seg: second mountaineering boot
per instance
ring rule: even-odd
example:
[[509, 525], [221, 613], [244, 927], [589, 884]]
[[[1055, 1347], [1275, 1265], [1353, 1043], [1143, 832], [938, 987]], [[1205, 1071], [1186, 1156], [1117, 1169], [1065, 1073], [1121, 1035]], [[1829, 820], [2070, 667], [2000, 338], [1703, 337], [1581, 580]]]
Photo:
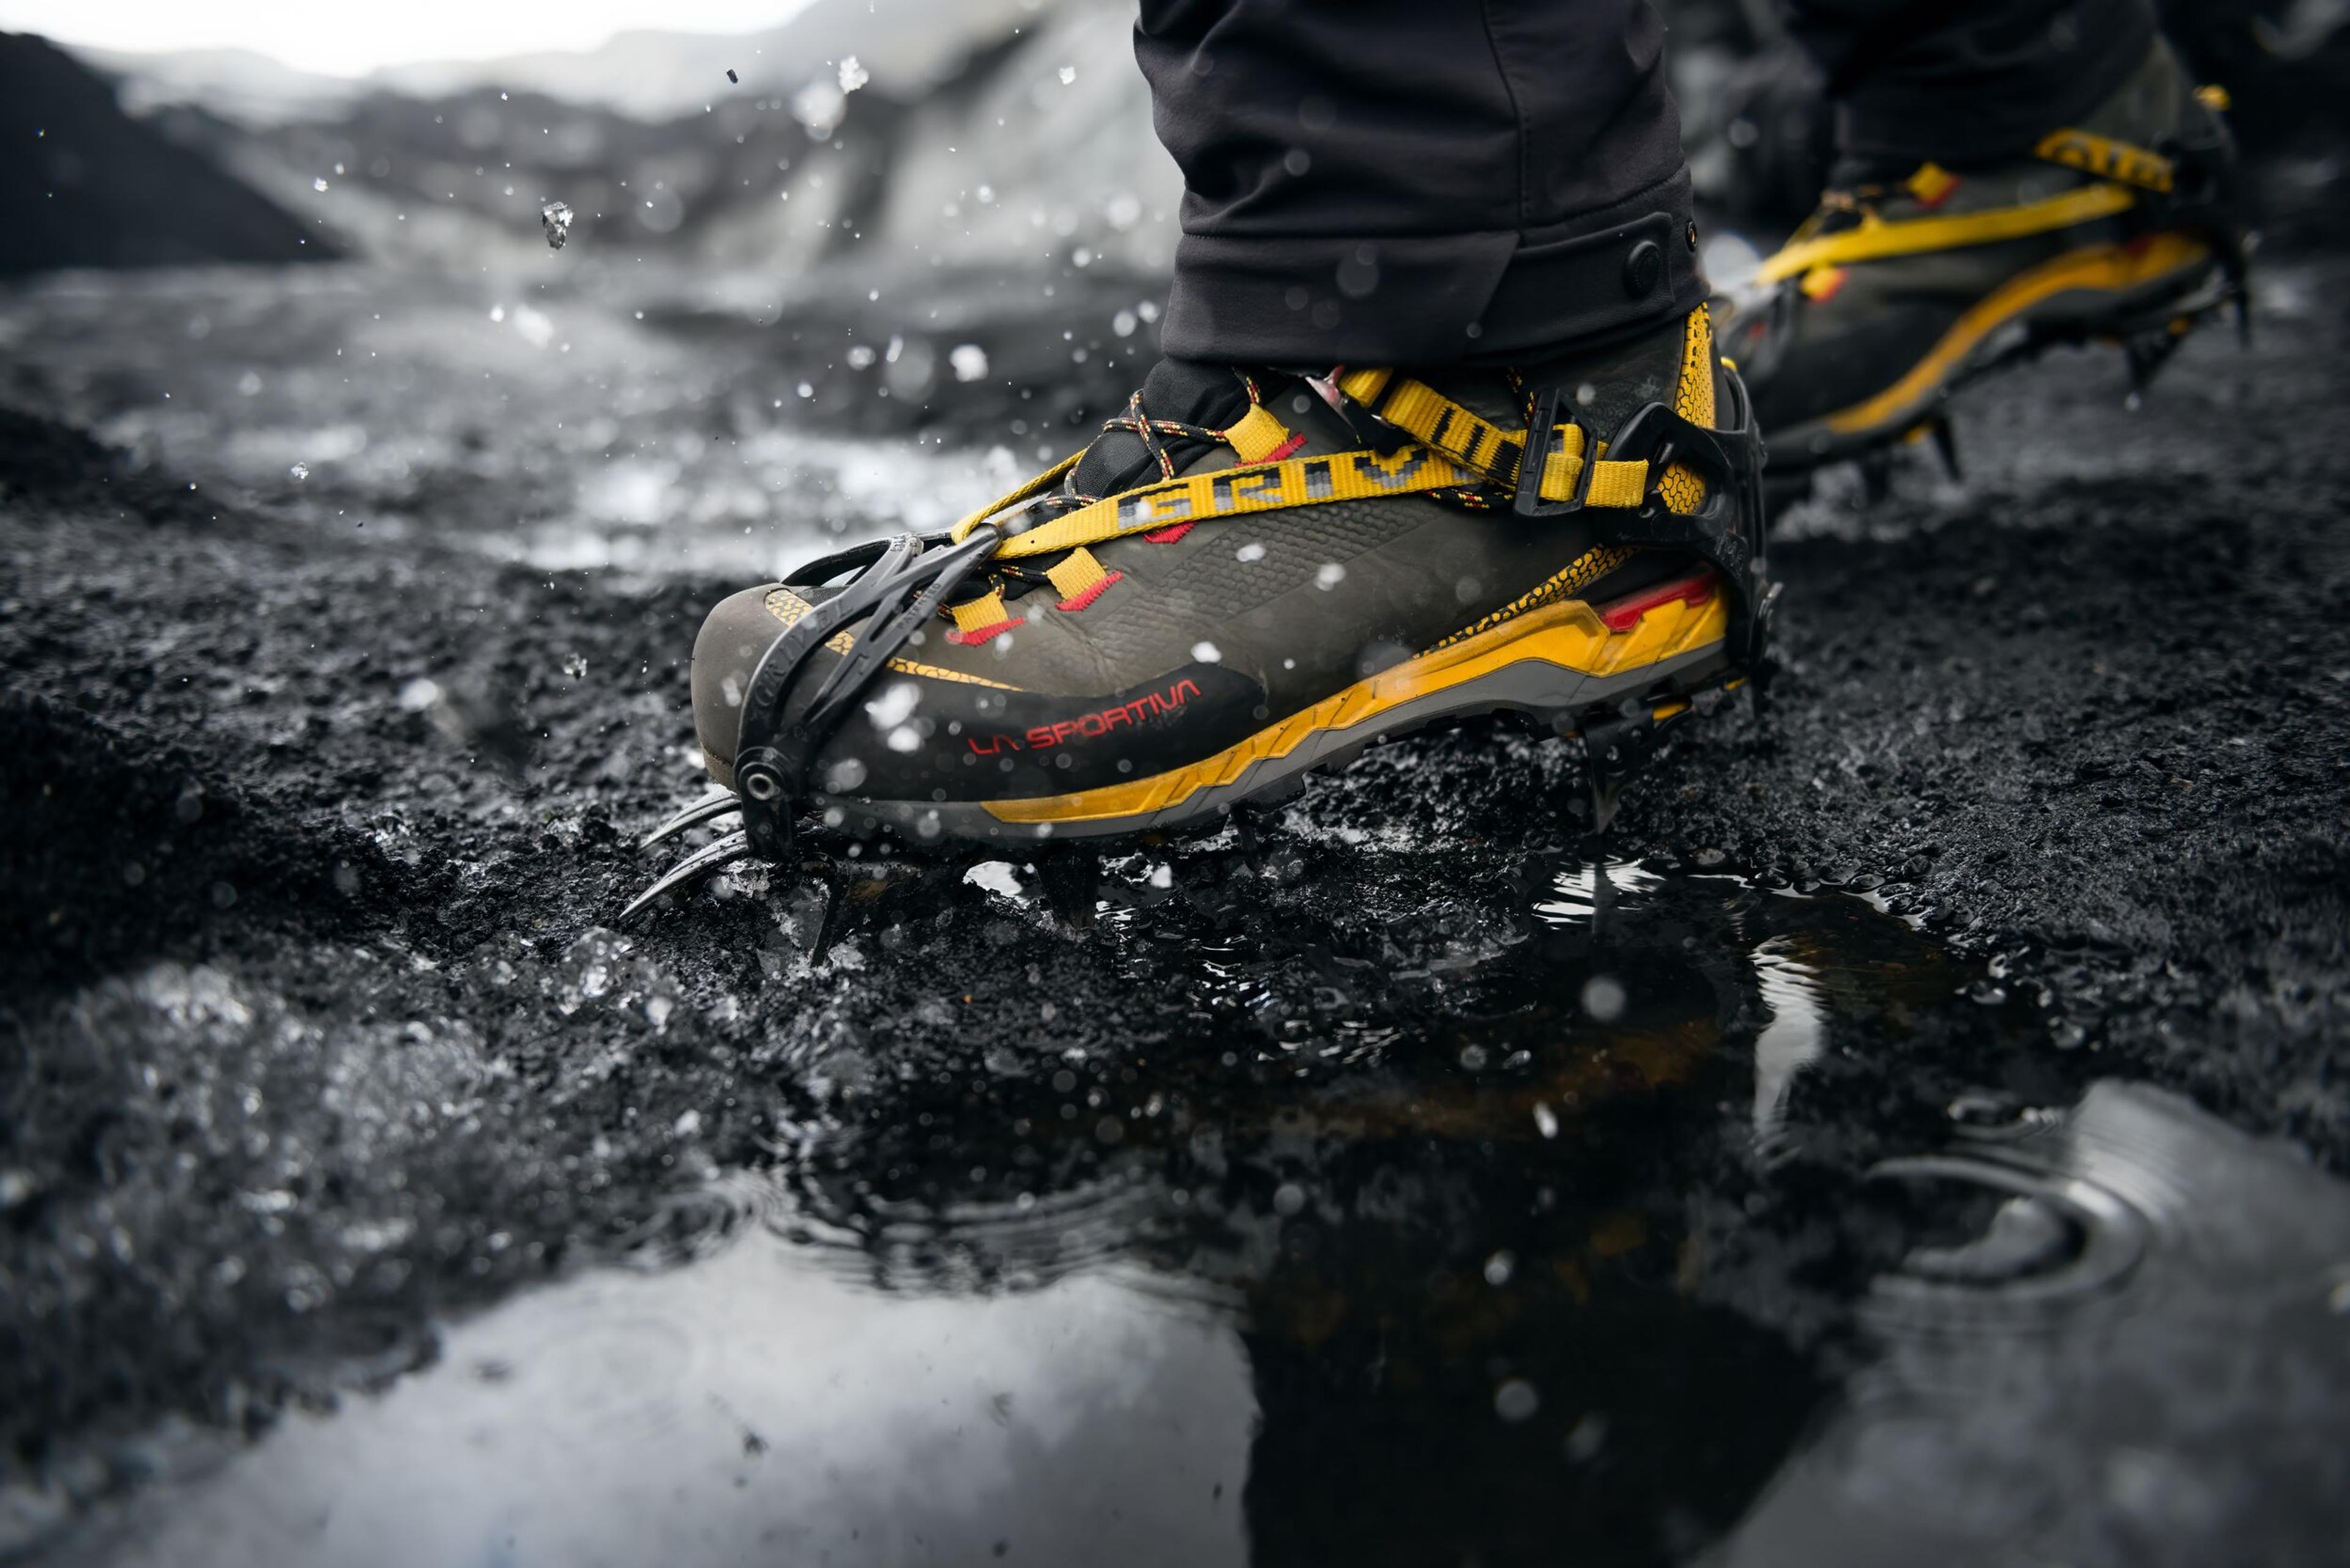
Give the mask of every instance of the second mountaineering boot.
[[2246, 254], [2233, 145], [2223, 121], [2224, 93], [2191, 88], [2167, 44], [2158, 40], [2128, 83], [2079, 124], [2052, 130], [2026, 154], [1991, 166], [1841, 169], [1816, 213], [1757, 275], [1766, 293], [1724, 329], [1724, 349], [1746, 377], [1771, 453], [1773, 490], [1829, 462], [1862, 458], [1873, 490], [1884, 483], [1878, 454], [1894, 442], [1930, 434], [1955, 474], [1957, 461], [1943, 403], [1954, 389], [1981, 374], [2056, 344], [2111, 340], [2126, 348], [2135, 399], [2190, 328], [2214, 310], [2231, 304], [2244, 324]]
[[1260, 370], [1165, 360], [1090, 447], [943, 534], [864, 545], [725, 599], [709, 615], [692, 654], [692, 705], [706, 763], [723, 793], [662, 826], [648, 842], [740, 812], [742, 828], [695, 852], [630, 908], [739, 857], [790, 862], [801, 827], [994, 845], [1213, 826], [1238, 803], [1294, 793], [1307, 770], [1349, 758], [1371, 742], [1461, 714], [1519, 709], [1585, 738], [1605, 810], [1655, 730], [1704, 689], [1735, 683], [1758, 658], [1768, 605], [1761, 553], [1760, 449], [1738, 378], [1721, 364], [1703, 308], [1637, 341], [1517, 371]]

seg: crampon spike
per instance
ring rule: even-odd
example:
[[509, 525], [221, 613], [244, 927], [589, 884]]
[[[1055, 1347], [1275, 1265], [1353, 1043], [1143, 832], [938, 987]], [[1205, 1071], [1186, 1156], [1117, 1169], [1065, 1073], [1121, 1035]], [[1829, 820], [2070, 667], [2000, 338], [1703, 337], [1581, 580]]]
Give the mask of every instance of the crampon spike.
[[741, 800], [731, 791], [723, 791], [697, 802], [663, 822], [639, 841], [639, 849], [649, 849], [689, 828], [741, 810]]
[[697, 880], [732, 862], [747, 857], [751, 853], [747, 833], [736, 830], [687, 857], [634, 899], [619, 913], [623, 921], [668, 891]]
[[1096, 848], [1071, 844], [1041, 850], [1035, 861], [1039, 880], [1048, 908], [1062, 929], [1074, 934], [1093, 930], [1102, 883], [1102, 857]]
[[2231, 242], [2221, 248], [2220, 262], [2226, 290], [2224, 301], [2233, 314], [2240, 348], [2249, 350], [2252, 342], [2251, 293], [2250, 280], [2251, 255], [2260, 237], [2256, 234], [2231, 235]]
[[1889, 496], [1892, 487], [1891, 458], [1885, 451], [1877, 450], [1860, 454], [1857, 463], [1863, 484], [1864, 504], [1873, 507], [1882, 503]]
[[1670, 698], [1650, 705], [1628, 702], [1615, 710], [1602, 709], [1584, 714], [1577, 724], [1586, 749], [1586, 774], [1594, 836], [1605, 834], [1611, 823], [1626, 787], [1650, 760], [1667, 726], [1690, 710], [1689, 701]]
[[1946, 413], [1936, 417], [1928, 427], [1929, 435], [1948, 478], [1953, 483], [1963, 483], [1963, 478], [1951, 421]]
[[2184, 321], [2132, 335], [2124, 344], [2130, 388], [2125, 405], [2134, 411], [2141, 406], [2145, 394], [2185, 338]]

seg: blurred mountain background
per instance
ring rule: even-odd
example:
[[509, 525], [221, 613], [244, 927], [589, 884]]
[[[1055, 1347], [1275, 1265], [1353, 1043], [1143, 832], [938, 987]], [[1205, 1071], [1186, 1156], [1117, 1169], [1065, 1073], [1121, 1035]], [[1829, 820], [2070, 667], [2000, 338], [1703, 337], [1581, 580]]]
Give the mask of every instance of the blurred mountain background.
[[[811, 0], [775, 27], [736, 36], [639, 31], [586, 51], [383, 68], [359, 79], [306, 74], [249, 52], [83, 52], [0, 32], [0, 403], [87, 430], [137, 472], [172, 472], [209, 494], [387, 542], [432, 534], [539, 564], [764, 571], [808, 543], [891, 524], [935, 527], [1089, 437], [1152, 363], [1181, 195], [1132, 58], [1133, 0]], [[1812, 205], [1825, 172], [1826, 109], [1765, 0], [1661, 0], [1715, 283], [1731, 287]], [[2203, 75], [2232, 88], [2273, 243], [2340, 238], [2350, 157], [2350, 0], [2173, 0], [2171, 26]], [[557, 201], [577, 215], [562, 249], [550, 249], [540, 213]], [[2268, 275], [2273, 310], [2306, 310], [2289, 278]]]
[[[12, 271], [199, 255], [265, 260], [288, 249], [282, 225], [224, 186], [201, 236], [193, 201], [167, 224], [150, 186], [189, 182], [191, 154], [297, 223], [309, 253], [475, 273], [541, 257], [540, 204], [560, 199], [577, 213], [582, 249], [741, 279], [753, 295], [837, 265], [890, 281], [916, 271], [1100, 265], [1150, 276], [1170, 261], [1180, 185], [1151, 134], [1148, 100], [1130, 58], [1133, 0], [816, 0], [781, 26], [744, 36], [626, 32], [595, 50], [395, 67], [356, 79], [305, 74], [246, 51], [64, 54], [19, 38], [0, 53], [0, 118], [12, 140], [38, 129], [39, 156], [5, 178], [94, 199], [109, 183], [126, 188], [124, 227], [178, 227], [183, 244], [127, 244], [87, 213], [75, 232], [14, 239], [0, 263]], [[1818, 188], [1826, 121], [1814, 82], [1787, 49], [1767, 0], [1666, 0], [1676, 78], [1700, 189], [1722, 226], [1763, 236], [1800, 217]], [[2205, 75], [2235, 89], [2241, 130], [2265, 159], [2270, 226], [2299, 231], [2337, 223], [2350, 60], [2350, 0], [2173, 0], [2170, 25]], [[1713, 259], [1734, 275], [1741, 246]]]

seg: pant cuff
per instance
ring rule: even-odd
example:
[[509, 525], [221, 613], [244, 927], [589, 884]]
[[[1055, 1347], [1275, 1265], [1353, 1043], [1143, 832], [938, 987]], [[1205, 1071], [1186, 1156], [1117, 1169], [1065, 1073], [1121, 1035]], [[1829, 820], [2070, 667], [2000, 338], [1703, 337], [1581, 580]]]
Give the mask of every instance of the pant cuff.
[[1692, 310], [1706, 294], [1686, 171], [1609, 208], [1536, 231], [1374, 237], [1184, 235], [1180, 242], [1161, 348], [1173, 358], [1220, 362], [1313, 366], [1351, 363], [1431, 365], [1544, 358], [1556, 351], [1638, 332]]

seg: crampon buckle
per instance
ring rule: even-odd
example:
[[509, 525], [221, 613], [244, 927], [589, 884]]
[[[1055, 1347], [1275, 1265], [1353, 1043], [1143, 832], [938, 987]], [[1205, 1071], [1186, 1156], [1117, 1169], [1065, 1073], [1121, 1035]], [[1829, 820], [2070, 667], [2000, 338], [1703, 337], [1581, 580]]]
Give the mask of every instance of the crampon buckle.
[[[1561, 442], [1563, 389], [1553, 385], [1539, 389], [1513, 485], [1512, 509], [1519, 517], [1539, 521], [1582, 514], [1605, 545], [1675, 549], [1697, 556], [1720, 572], [1731, 589], [1734, 607], [1728, 645], [1740, 665], [1755, 665], [1763, 657], [1770, 610], [1776, 596], [1765, 571], [1766, 517], [1762, 478], [1765, 452], [1742, 379], [1725, 367], [1720, 380], [1734, 416], [1725, 430], [1700, 426], [1663, 403], [1650, 402], [1632, 413], [1605, 443], [1570, 410], [1565, 419], [1584, 432], [1583, 450], [1594, 459], [1584, 463], [1571, 499], [1551, 501], [1541, 494], [1541, 477]], [[1646, 462], [1647, 490], [1637, 507], [1589, 504], [1601, 453], [1612, 462]], [[1706, 497], [1694, 512], [1677, 512], [1660, 493], [1669, 468], [1686, 466], [1704, 483]]]

